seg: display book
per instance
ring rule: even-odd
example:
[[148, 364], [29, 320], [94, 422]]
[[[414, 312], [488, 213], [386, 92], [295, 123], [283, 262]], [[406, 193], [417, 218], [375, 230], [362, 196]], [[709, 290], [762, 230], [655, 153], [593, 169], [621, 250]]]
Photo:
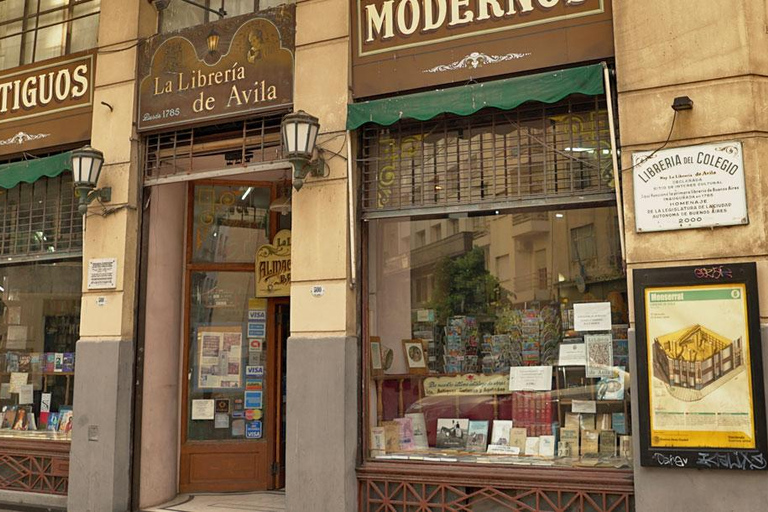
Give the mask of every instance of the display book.
[[74, 353], [37, 353], [8, 352], [0, 354], [0, 375], [8, 377], [0, 379], [0, 437], [7, 438], [13, 437], [59, 439], [69, 439], [72, 428], [72, 407], [61, 406], [58, 411], [51, 411], [51, 394], [45, 392], [35, 393], [35, 386], [40, 387], [40, 379], [37, 383], [30, 381], [36, 377], [60, 374], [71, 375], [74, 371]]
[[0, 374], [4, 373], [8, 374], [16, 372], [29, 373], [35, 375], [40, 375], [62, 373], [64, 374], [73, 373], [75, 369], [75, 352], [40, 352], [36, 353], [24, 352], [0, 352]]
[[[627, 387], [628, 376], [624, 370], [628, 365], [627, 324], [614, 325], [609, 337], [610, 361], [599, 376], [587, 377], [587, 360], [580, 372], [558, 367], [557, 350], [561, 344], [583, 342], [556, 308], [545, 308], [507, 311], [507, 318], [500, 318], [494, 335], [480, 334], [476, 320], [470, 317], [451, 317], [445, 329], [443, 366], [446, 374], [471, 373], [495, 374], [508, 372], [511, 366], [552, 365], [556, 368], [555, 388], [550, 391], [514, 391], [494, 396], [494, 415], [498, 416], [500, 398], [512, 407], [507, 419], [498, 418], [478, 419], [434, 417], [427, 412], [413, 412], [391, 421], [383, 421], [371, 431], [371, 456], [376, 459], [549, 465], [629, 467], [631, 463], [631, 442]], [[461, 401], [461, 395], [445, 397]], [[506, 332], [498, 334], [500, 325]]]

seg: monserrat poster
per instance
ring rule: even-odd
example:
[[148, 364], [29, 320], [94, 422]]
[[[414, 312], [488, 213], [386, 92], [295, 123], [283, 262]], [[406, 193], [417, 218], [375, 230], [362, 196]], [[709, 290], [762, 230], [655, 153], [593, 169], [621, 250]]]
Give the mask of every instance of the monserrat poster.
[[747, 313], [746, 285], [740, 283], [688, 286], [649, 287], [645, 289], [646, 340], [651, 447], [690, 448], [754, 449], [756, 445], [753, 384], [751, 375], [750, 342]]

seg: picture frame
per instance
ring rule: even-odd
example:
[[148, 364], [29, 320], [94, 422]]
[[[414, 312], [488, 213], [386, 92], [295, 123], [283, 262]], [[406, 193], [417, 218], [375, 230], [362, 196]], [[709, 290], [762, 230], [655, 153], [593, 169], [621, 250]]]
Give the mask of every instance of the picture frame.
[[383, 360], [381, 346], [381, 339], [377, 336], [370, 336], [369, 340], [370, 360], [370, 368], [372, 376], [380, 376], [384, 374]]
[[635, 346], [639, 409], [640, 463], [647, 467], [746, 470], [768, 470], [763, 374], [756, 263], [709, 263], [695, 266], [637, 269], [633, 271], [636, 335]]
[[419, 339], [402, 339], [403, 353], [405, 358], [406, 366], [409, 372], [413, 374], [423, 374], [428, 373], [427, 356], [424, 349], [423, 341]]

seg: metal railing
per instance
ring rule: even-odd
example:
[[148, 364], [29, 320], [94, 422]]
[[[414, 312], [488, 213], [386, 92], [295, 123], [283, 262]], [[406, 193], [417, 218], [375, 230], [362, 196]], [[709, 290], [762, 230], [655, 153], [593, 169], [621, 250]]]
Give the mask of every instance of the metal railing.
[[359, 162], [362, 168], [362, 209], [369, 215], [382, 212], [415, 213], [422, 209], [506, 203], [511, 207], [518, 205], [533, 206], [584, 200], [590, 196], [609, 197], [613, 192], [610, 135], [606, 106], [603, 97], [572, 97], [555, 105], [532, 105], [509, 111], [487, 109], [476, 115], [465, 117], [446, 115], [427, 121], [403, 120], [389, 127], [368, 125], [362, 129], [362, 148]]

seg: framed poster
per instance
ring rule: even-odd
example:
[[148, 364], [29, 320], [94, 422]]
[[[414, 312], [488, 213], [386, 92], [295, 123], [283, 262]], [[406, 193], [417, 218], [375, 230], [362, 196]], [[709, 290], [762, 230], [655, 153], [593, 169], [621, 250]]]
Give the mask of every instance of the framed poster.
[[242, 388], [242, 367], [243, 339], [241, 326], [205, 326], [197, 329], [197, 377], [196, 388], [199, 390], [229, 388]]
[[408, 339], [402, 340], [404, 356], [405, 354], [406, 363], [409, 373], [417, 374], [428, 373], [428, 368], [426, 362], [426, 357], [422, 341], [419, 339]]
[[754, 263], [741, 263], [633, 270], [637, 334], [636, 338], [641, 459], [642, 466], [678, 468], [760, 470], [768, 468], [763, 377], [756, 267]]

